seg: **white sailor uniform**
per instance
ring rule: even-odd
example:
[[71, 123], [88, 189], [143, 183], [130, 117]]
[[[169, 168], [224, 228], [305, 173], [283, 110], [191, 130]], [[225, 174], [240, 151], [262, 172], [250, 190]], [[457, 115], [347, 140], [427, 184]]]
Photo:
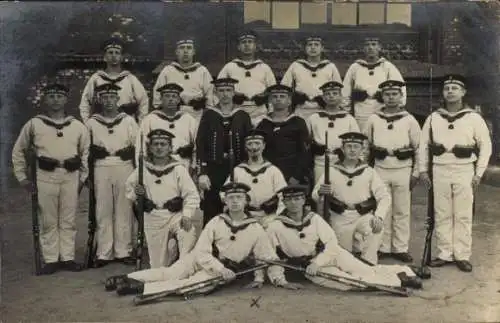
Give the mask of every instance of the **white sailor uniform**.
[[[170, 238], [175, 236], [178, 245], [179, 257], [181, 259], [190, 252], [196, 242], [196, 235], [194, 226], [187, 232], [180, 227], [181, 216], [192, 218], [200, 202], [198, 191], [186, 168], [179, 162], [175, 161], [163, 166], [157, 166], [148, 162], [144, 162], [144, 187], [146, 192], [144, 206], [144, 230], [148, 246], [148, 250], [151, 268], [159, 268], [163, 266], [167, 266], [173, 262], [175, 256], [172, 252], [173, 246], [168, 246]], [[138, 182], [138, 168], [127, 178], [127, 198], [136, 202], [135, 186]]]
[[97, 259], [106, 260], [128, 257], [132, 250], [132, 229], [134, 220], [132, 207], [132, 203], [126, 196], [125, 182], [134, 169], [133, 161], [136, 137], [138, 126], [134, 118], [125, 113], [121, 113], [111, 119], [96, 113], [86, 122], [93, 142], [89, 152], [94, 161], [94, 171], [97, 227], [96, 234], [98, 243], [96, 255]]
[[37, 115], [24, 125], [14, 145], [12, 152], [12, 160], [15, 177], [20, 182], [28, 178], [26, 174], [27, 167], [25, 152], [33, 141], [37, 157], [37, 179], [40, 233], [40, 242], [44, 263], [55, 263], [59, 261], [71, 261], [75, 259], [76, 215], [78, 204], [78, 185], [86, 181], [88, 174], [88, 160], [89, 138], [87, 128], [79, 121], [69, 116], [60, 121], [44, 115]]
[[[375, 216], [384, 219], [391, 203], [391, 198], [384, 183], [374, 169], [363, 163], [353, 169], [346, 169], [338, 162], [330, 167], [330, 181], [332, 190], [329, 203], [330, 209], [330, 222], [339, 240], [339, 244], [348, 251], [361, 252], [361, 257], [373, 264], [377, 264], [378, 258], [377, 253], [380, 247], [382, 232], [374, 234], [370, 225], [370, 220]], [[320, 185], [324, 183], [324, 174], [316, 184], [312, 192], [312, 198], [316, 201], [320, 200], [318, 193]]]

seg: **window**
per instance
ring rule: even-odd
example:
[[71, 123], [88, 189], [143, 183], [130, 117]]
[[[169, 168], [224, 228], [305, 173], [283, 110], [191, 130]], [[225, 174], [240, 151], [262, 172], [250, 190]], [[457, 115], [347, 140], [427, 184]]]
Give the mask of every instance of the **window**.
[[384, 24], [401, 23], [411, 27], [411, 3], [407, 2], [409, 0], [391, 0], [388, 2], [384, 0], [353, 0], [340, 2], [336, 1], [283, 2], [275, 1], [244, 1], [244, 22], [247, 23], [257, 21], [263, 21], [268, 23], [273, 29], [299, 29], [302, 25], [321, 24], [326, 24], [342, 26], [351, 26], [371, 24]]

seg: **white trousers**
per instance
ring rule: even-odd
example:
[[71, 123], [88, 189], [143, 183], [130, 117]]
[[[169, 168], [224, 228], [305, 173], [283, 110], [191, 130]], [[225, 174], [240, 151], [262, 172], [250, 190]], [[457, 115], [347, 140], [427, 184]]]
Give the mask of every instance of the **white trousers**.
[[341, 247], [351, 252], [361, 252], [361, 257], [373, 264], [377, 264], [378, 260], [378, 256], [377, 253], [380, 247], [382, 236], [382, 232], [374, 234], [370, 225], [370, 221], [372, 217], [372, 212], [362, 216], [356, 211], [354, 210], [346, 210], [342, 215], [338, 215], [330, 211], [330, 223], [336, 234]]
[[[408, 266], [396, 265], [382, 265], [370, 266], [362, 262], [347, 251], [340, 248], [340, 252], [334, 260], [331, 266], [321, 267], [319, 271], [322, 272], [342, 277], [354, 279], [373, 284], [379, 284], [396, 287], [401, 286], [401, 282], [397, 274], [403, 272], [404, 272], [411, 277], [416, 275]], [[347, 290], [353, 288], [340, 283], [338, 283], [329, 279], [316, 276], [305, 275], [306, 277], [314, 283], [325, 287], [344, 290]]]
[[366, 126], [369, 117], [373, 114], [380, 110], [383, 104], [373, 99], [368, 99], [362, 102], [356, 102], [354, 105], [354, 115], [359, 127], [360, 131], [363, 132]]
[[69, 261], [75, 259], [76, 217], [76, 213], [78, 205], [78, 194], [79, 172], [68, 173], [65, 169], [57, 168], [53, 172], [49, 172], [38, 169], [37, 174], [38, 200], [39, 210], [40, 238], [40, 242], [43, 258], [45, 263], [52, 263], [60, 261]]
[[[199, 268], [196, 264], [194, 254], [190, 253], [183, 258], [179, 260], [169, 267], [163, 267], [144, 270], [129, 274], [128, 277], [134, 279], [145, 282], [143, 294], [146, 295], [155, 293], [175, 290], [191, 284], [204, 281], [217, 276], [218, 274], [208, 272]], [[200, 292], [205, 292], [215, 288], [215, 286], [211, 286], [199, 291]]]
[[133, 170], [133, 164], [123, 164], [125, 165], [101, 166], [96, 166], [95, 171], [96, 218], [97, 220], [97, 227], [96, 234], [98, 243], [97, 250], [97, 258], [104, 260], [111, 260], [115, 258], [121, 258], [129, 256], [132, 250], [132, 241], [131, 241], [133, 221], [134, 221], [132, 206], [132, 202], [126, 198], [125, 182]]
[[180, 259], [190, 252], [196, 242], [196, 234], [194, 226], [188, 232], [181, 229], [180, 224], [181, 217], [179, 213], [173, 214], [165, 210], [154, 210], [153, 213], [144, 213], [144, 229], [148, 247], [148, 251], [151, 268], [158, 268], [167, 266], [173, 262], [172, 259], [176, 255], [171, 252], [174, 246], [169, 240], [175, 237], [177, 241]]
[[472, 235], [473, 193], [472, 185], [471, 185], [474, 174], [473, 163], [462, 165], [434, 165], [433, 170], [434, 200], [435, 214], [435, 228], [438, 257], [441, 259], [450, 261], [455, 260], [469, 260], [471, 255]]
[[380, 251], [388, 253], [392, 252], [397, 253], [408, 252], [410, 236], [410, 221], [411, 199], [411, 193], [409, 185], [412, 170], [411, 167], [407, 167], [396, 169], [390, 169], [375, 167], [376, 171], [385, 183], [391, 195], [392, 203], [384, 220], [384, 229]]

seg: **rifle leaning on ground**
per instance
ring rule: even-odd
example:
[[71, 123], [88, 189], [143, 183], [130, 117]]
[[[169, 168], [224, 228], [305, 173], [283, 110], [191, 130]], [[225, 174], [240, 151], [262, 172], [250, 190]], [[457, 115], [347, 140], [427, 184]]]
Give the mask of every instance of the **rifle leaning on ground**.
[[235, 158], [233, 144], [233, 135], [231, 129], [229, 132], [229, 160], [230, 178], [230, 182], [234, 182], [234, 174], [235, 162]]
[[90, 151], [88, 159], [89, 174], [87, 183], [89, 191], [88, 221], [88, 237], [86, 250], [85, 255], [85, 267], [86, 269], [94, 267], [96, 253], [97, 251], [97, 245], [95, 235], [97, 227], [96, 210], [95, 182], [95, 157], [93, 153], [93, 135], [90, 131]]
[[[136, 265], [135, 269], [137, 271], [142, 269], [143, 256], [144, 250], [144, 195], [137, 196], [137, 215], [138, 229], [137, 234], [136, 259]], [[141, 131], [140, 138], [140, 149], [138, 159], [138, 184], [142, 187], [144, 187], [144, 161], [143, 138], [143, 134]]]
[[435, 221], [434, 198], [433, 175], [433, 156], [431, 147], [434, 143], [432, 124], [432, 68], [431, 66], [430, 75], [430, 92], [431, 90], [430, 99], [429, 130], [429, 140], [427, 152], [428, 156], [428, 176], [430, 180], [430, 186], [428, 194], [428, 203], [426, 223], [427, 229], [427, 233], [426, 233], [424, 249], [421, 262], [421, 266], [418, 270], [418, 275], [422, 278], [427, 279], [431, 277], [431, 272], [428, 266], [431, 260], [432, 238], [434, 229]]
[[40, 241], [40, 228], [38, 211], [39, 209], [38, 195], [37, 178], [37, 154], [35, 145], [34, 141], [35, 137], [33, 124], [31, 123], [30, 133], [29, 140], [29, 145], [25, 155], [29, 166], [29, 171], [28, 178], [30, 179], [31, 189], [32, 211], [32, 230], [34, 254], [35, 275], [41, 275], [42, 265], [42, 255]]

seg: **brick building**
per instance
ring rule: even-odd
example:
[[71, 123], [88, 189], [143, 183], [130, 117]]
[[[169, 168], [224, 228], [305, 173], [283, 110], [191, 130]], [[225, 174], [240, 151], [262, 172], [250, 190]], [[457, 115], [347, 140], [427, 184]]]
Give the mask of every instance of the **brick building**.
[[[476, 2], [454, 3], [430, 1], [395, 2], [360, 1], [275, 2], [263, 1], [235, 1], [223, 3], [219, 1], [158, 3], [152, 2], [90, 3], [51, 4], [36, 10], [34, 5], [24, 5], [32, 13], [35, 24], [45, 19], [41, 30], [27, 29], [28, 39], [31, 32], [39, 36], [20, 45], [23, 55], [17, 55], [17, 86], [8, 91], [3, 89], [1, 102], [10, 101], [0, 109], [2, 124], [2, 172], [9, 166], [10, 148], [21, 126], [33, 113], [32, 107], [37, 105], [40, 87], [48, 77], [56, 75], [72, 87], [69, 104], [71, 113], [76, 115], [81, 92], [88, 77], [102, 64], [99, 44], [113, 33], [119, 34], [130, 43], [126, 67], [136, 74], [150, 92], [160, 69], [173, 59], [175, 41], [179, 34], [193, 35], [197, 40], [197, 59], [207, 66], [214, 77], [226, 62], [236, 56], [236, 34], [244, 28], [253, 28], [260, 36], [260, 55], [273, 69], [277, 77], [281, 78], [289, 64], [302, 53], [300, 39], [310, 32], [322, 34], [326, 41], [326, 57], [334, 61], [343, 75], [351, 63], [360, 56], [359, 39], [367, 31], [379, 33], [384, 45], [384, 55], [397, 65], [408, 84], [408, 110], [422, 121], [429, 111], [431, 88], [433, 105], [439, 105], [440, 91], [436, 78], [450, 72], [463, 72], [475, 81], [467, 98], [475, 105], [479, 105], [495, 130], [500, 128], [497, 115], [499, 99], [496, 95], [499, 91], [498, 68], [500, 61], [499, 48], [491, 44], [498, 44], [500, 13], [500, 6], [494, 2]], [[9, 26], [3, 22], [2, 28], [6, 34]], [[431, 68], [434, 82], [430, 82]], [[30, 74], [24, 77], [29, 67]], [[27, 68], [26, 61], [31, 63]]]

